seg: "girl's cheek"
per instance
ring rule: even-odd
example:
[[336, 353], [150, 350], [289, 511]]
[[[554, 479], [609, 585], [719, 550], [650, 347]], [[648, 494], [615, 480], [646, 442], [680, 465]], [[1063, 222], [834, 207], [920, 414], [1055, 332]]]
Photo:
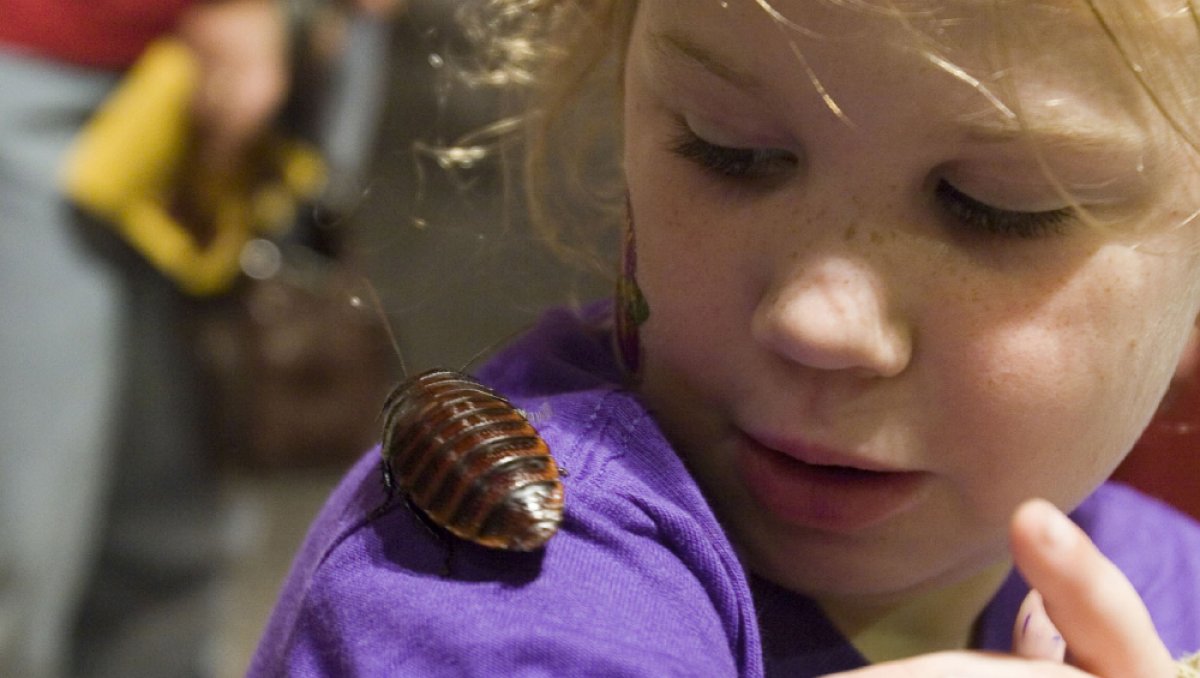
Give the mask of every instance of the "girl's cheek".
[[943, 374], [949, 408], [942, 423], [966, 433], [965, 440], [955, 441], [979, 451], [962, 460], [962, 471], [987, 484], [998, 478], [1028, 494], [1039, 493], [1068, 505], [1079, 500], [1117, 464], [1135, 440], [1153, 408], [1152, 398], [1131, 397], [1139, 379], [1154, 379], [1157, 367], [1129, 354], [1112, 335], [1121, 321], [1116, 315], [1084, 323], [1067, 315], [1048, 314], [1025, 319], [1023, 323], [998, 323], [962, 347], [957, 359]]

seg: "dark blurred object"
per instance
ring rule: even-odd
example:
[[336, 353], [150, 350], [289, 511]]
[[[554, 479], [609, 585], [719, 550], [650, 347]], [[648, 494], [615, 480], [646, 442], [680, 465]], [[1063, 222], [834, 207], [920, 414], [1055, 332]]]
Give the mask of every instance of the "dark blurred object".
[[220, 461], [227, 465], [259, 472], [301, 468], [346, 466], [376, 443], [380, 406], [397, 377], [397, 363], [384, 318], [371, 301], [372, 292], [352, 264], [303, 246], [257, 240], [247, 245], [242, 264], [248, 274], [233, 294], [221, 299], [202, 301], [196, 331], [198, 358], [210, 392], [211, 431]]
[[1176, 380], [1155, 417], [1129, 456], [1114, 474], [1113, 478], [1130, 484], [1147, 493], [1170, 503], [1200, 520], [1200, 370], [1194, 369], [1186, 376]]
[[[385, 108], [384, 101], [388, 88], [389, 47], [395, 16], [403, 12], [404, 4], [389, 0], [357, 0], [353, 3], [334, 4], [326, 0], [291, 0], [293, 89], [280, 120], [281, 128], [312, 143], [321, 150], [328, 172], [327, 185], [321, 198], [322, 208], [344, 215], [358, 210], [366, 187], [371, 157]], [[367, 8], [356, 12], [346, 9], [348, 4]]]

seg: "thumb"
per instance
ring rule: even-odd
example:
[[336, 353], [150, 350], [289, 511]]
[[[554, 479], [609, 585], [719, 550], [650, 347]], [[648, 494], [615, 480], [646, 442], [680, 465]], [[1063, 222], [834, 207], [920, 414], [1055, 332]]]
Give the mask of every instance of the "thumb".
[[1050, 619], [1044, 607], [1042, 596], [1037, 590], [1032, 590], [1026, 597], [1019, 610], [1014, 624], [1012, 654], [1028, 659], [1038, 659], [1062, 662], [1065, 656], [1066, 646], [1061, 634]]
[[1036, 499], [1022, 504], [1014, 514], [1010, 530], [1011, 547], [1017, 566], [1031, 586], [1041, 593], [1047, 613], [1061, 631], [1071, 651], [1072, 662], [1088, 672], [1102, 676], [1170, 676], [1175, 671], [1171, 656], [1159, 638], [1148, 612], [1134, 588], [1116, 566], [1101, 554], [1079, 527], [1047, 501]]

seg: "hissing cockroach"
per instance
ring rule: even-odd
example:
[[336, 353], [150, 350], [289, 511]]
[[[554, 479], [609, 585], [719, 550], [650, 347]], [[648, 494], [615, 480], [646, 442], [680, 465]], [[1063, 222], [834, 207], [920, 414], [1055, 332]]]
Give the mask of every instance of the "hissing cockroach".
[[520, 551], [536, 550], [555, 534], [562, 519], [564, 496], [559, 470], [547, 446], [523, 414], [502, 396], [466, 375], [454, 371], [434, 369], [404, 381], [394, 389], [385, 402], [382, 447], [383, 482], [390, 498], [399, 491], [432, 522], [461, 538], [492, 548]]

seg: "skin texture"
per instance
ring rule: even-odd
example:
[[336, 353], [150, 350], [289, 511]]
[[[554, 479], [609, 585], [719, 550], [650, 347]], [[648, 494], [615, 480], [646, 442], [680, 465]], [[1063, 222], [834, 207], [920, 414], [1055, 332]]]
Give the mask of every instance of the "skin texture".
[[[980, 2], [905, 2], [921, 18], [910, 22], [805, 0], [777, 0], [774, 18], [753, 2], [698, 3], [684, 12], [665, 0], [641, 3], [628, 52], [625, 85], [625, 164], [638, 243], [638, 279], [652, 312], [642, 329], [644, 398], [709, 495], [754, 572], [818, 600], [835, 617], [904, 605], [1014, 557], [1042, 590], [1050, 616], [1069, 641], [1104, 625], [1100, 612], [1141, 607], [1136, 595], [1089, 603], [1086, 585], [1119, 577], [1094, 553], [1084, 574], [1058, 570], [1054, 548], [1035, 538], [1057, 512], [1012, 515], [1023, 500], [1037, 495], [1068, 511], [1105, 479], [1139, 436], [1187, 348], [1200, 312], [1194, 225], [1176, 228], [1195, 208], [1197, 176], [1190, 153], [1153, 111], [1085, 11], [1047, 11], [1040, 3], [1008, 3], [1000, 17], [982, 13]], [[761, 452], [746, 453], [746, 434], [769, 447], [767, 458], [908, 473], [914, 482], [882, 517], [869, 490], [847, 507], [774, 480]], [[1012, 212], [1061, 211], [1072, 199], [1106, 225], [1091, 227], [1074, 215], [1037, 222], [977, 218], [977, 203]], [[949, 69], [914, 46], [927, 18], [943, 19], [939, 42], [959, 70]], [[1157, 666], [1154, 630], [1103, 627], [1105, 633], [1134, 639], [1101, 647], [1150, 648], [1146, 666]], [[994, 25], [1021, 26], [1035, 39], [1006, 42], [1005, 78], [996, 77]], [[711, 146], [757, 151], [734, 163]], [[1027, 135], [1010, 133], [1016, 110], [1033, 130]], [[1128, 666], [1100, 654], [1086, 669]]]

